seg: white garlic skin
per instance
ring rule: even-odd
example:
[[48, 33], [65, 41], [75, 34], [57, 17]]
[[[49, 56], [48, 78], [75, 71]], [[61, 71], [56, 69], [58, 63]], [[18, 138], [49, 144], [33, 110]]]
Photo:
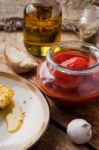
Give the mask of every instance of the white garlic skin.
[[91, 126], [86, 120], [82, 119], [75, 119], [73, 120], [68, 124], [67, 129], [67, 134], [72, 141], [73, 143], [78, 144], [82, 144], [86, 143], [91, 139], [92, 135], [92, 131]]

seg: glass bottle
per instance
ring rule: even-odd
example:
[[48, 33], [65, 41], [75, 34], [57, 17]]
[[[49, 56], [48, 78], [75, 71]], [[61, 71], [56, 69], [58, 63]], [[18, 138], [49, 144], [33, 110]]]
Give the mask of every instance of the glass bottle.
[[86, 42], [93, 44], [97, 47], [99, 48], [99, 46], [97, 44], [99, 40], [98, 41], [99, 33], [99, 8], [96, 6], [89, 6], [85, 8], [82, 14], [82, 16], [80, 20], [80, 39], [81, 41]]
[[56, 43], [60, 41], [61, 35], [61, 27], [62, 13], [60, 4], [54, 0], [31, 0], [27, 5], [24, 10], [24, 42], [25, 46], [28, 51], [29, 52], [33, 55], [38, 56], [46, 56], [46, 53], [49, 47], [54, 43]]

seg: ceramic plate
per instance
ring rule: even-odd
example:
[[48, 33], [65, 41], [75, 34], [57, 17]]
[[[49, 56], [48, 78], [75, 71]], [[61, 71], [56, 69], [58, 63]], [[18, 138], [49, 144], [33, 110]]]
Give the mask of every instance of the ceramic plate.
[[[20, 106], [25, 114], [24, 121], [20, 130], [14, 133], [9, 133], [7, 130], [7, 128], [5, 123], [0, 115], [0, 150], [25, 150], [34, 144], [39, 139], [46, 129], [49, 121], [49, 108], [48, 104], [46, 100], [39, 90], [32, 84], [26, 80], [16, 75], [0, 72], [0, 84], [2, 84], [11, 88], [15, 90], [14, 98], [13, 98], [15, 102], [16, 103]], [[25, 100], [25, 104], [24, 102]]]

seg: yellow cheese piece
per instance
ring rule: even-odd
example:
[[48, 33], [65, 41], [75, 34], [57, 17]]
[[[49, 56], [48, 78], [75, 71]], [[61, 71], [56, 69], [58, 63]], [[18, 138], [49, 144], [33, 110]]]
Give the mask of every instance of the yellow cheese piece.
[[10, 103], [12, 99], [14, 94], [14, 90], [11, 89], [7, 87], [0, 84], [0, 108], [4, 108], [5, 107]]

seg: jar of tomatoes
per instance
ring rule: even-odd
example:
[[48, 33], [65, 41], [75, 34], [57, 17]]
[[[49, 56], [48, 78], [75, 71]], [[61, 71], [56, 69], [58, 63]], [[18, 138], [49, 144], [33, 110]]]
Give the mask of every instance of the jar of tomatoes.
[[85, 104], [89, 102], [91, 102], [98, 99], [99, 97], [99, 50], [95, 47], [92, 45], [85, 43], [84, 43], [77, 41], [66, 41], [55, 45], [49, 49], [47, 53], [46, 60], [44, 61], [38, 66], [36, 80], [38, 86], [41, 90], [43, 92], [54, 100], [60, 102], [71, 105], [80, 104]]

